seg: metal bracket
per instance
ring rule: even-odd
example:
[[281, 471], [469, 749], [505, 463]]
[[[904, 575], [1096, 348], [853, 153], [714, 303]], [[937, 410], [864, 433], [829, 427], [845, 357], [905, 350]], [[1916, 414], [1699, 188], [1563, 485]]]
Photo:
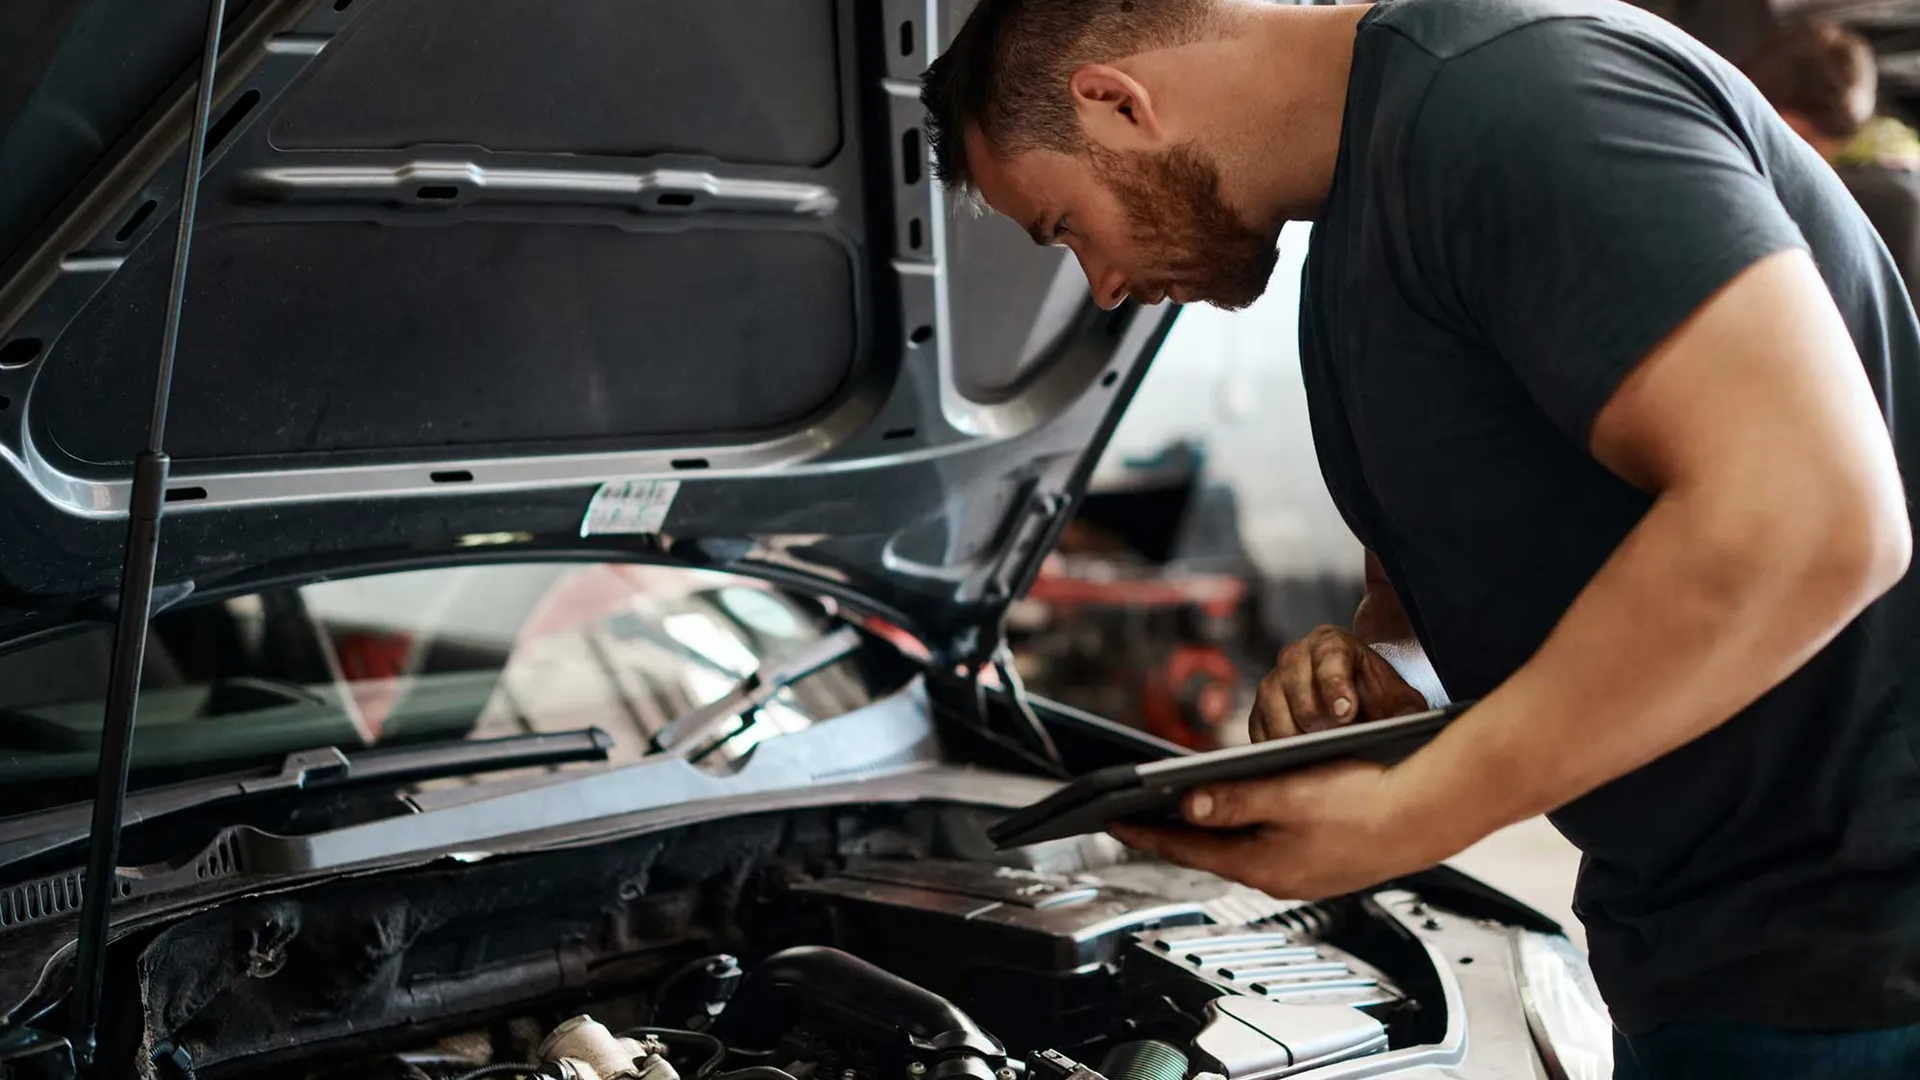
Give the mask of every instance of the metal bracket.
[[344, 775], [350, 770], [350, 761], [337, 747], [329, 747], [290, 753], [285, 758], [280, 772], [273, 776], [243, 781], [240, 785], [242, 791], [249, 794], [267, 791], [305, 788], [309, 782], [334, 779]]
[[0, 1036], [0, 1075], [18, 1080], [74, 1080], [76, 1069], [72, 1046], [66, 1038], [31, 1028], [19, 1028]]
[[1010, 600], [1017, 588], [1023, 586], [1031, 568], [1045, 554], [1055, 521], [1066, 507], [1067, 501], [1062, 495], [1030, 490], [1019, 513], [1010, 526], [1009, 539], [989, 579], [984, 596], [988, 603], [1000, 605]]

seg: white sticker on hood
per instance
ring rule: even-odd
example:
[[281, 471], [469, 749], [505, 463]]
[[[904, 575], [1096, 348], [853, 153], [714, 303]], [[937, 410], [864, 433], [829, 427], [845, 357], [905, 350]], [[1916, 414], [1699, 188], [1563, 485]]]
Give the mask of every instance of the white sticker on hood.
[[653, 534], [661, 531], [680, 485], [676, 480], [628, 480], [603, 483], [593, 496], [581, 524], [580, 536], [584, 537], [596, 534]]

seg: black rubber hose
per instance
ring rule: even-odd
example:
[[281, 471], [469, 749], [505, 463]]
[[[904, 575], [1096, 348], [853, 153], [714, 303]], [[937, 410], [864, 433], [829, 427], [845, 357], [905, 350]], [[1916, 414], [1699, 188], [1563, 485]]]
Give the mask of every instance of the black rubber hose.
[[639, 1037], [650, 1035], [657, 1037], [671, 1048], [675, 1043], [696, 1045], [706, 1050], [709, 1056], [691, 1075], [697, 1080], [702, 1080], [711, 1075], [726, 1058], [729, 1050], [720, 1039], [707, 1033], [688, 1030], [653, 1026], [643, 1026], [620, 1032], [622, 1037]]
[[769, 1066], [750, 1066], [740, 1069], [718, 1074], [712, 1080], [797, 1080], [792, 1074], [780, 1068]]
[[489, 1077], [513, 1075], [520, 1076], [530, 1076], [539, 1072], [540, 1067], [534, 1064], [518, 1063], [492, 1063], [456, 1076], [453, 1080], [482, 1080]]
[[[805, 1014], [882, 1037], [898, 1036], [918, 1045], [936, 1047], [945, 1052], [967, 1052], [999, 1062], [1005, 1055], [1005, 1048], [962, 1010], [942, 997], [848, 953], [827, 947], [803, 946], [776, 953], [754, 967], [727, 1015], [788, 1017]], [[744, 1045], [760, 1045], [763, 1040], [749, 1039]]]
[[665, 1004], [673, 990], [688, 977], [708, 971], [710, 965], [718, 961], [733, 962], [733, 956], [723, 953], [704, 956], [688, 962], [667, 976], [659, 985], [655, 993], [654, 1011], [651, 1018], [657, 1021], [662, 1018], [659, 1015], [660, 1008]]

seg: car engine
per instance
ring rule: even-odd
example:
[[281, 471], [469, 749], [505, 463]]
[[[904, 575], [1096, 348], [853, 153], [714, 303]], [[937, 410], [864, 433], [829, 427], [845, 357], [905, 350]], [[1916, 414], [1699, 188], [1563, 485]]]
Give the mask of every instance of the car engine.
[[120, 1014], [142, 1019], [116, 1036], [149, 1080], [262, 1075], [446, 1080], [536, 1076], [552, 1080], [1149, 1080], [1263, 1080], [1436, 1039], [1447, 1021], [1426, 953], [1369, 897], [1313, 905], [1278, 902], [1210, 877], [1126, 856], [1109, 841], [990, 857], [954, 840], [975, 833], [960, 806], [800, 811], [689, 827], [673, 833], [525, 856], [439, 862], [401, 875], [343, 879], [209, 909], [144, 937]]

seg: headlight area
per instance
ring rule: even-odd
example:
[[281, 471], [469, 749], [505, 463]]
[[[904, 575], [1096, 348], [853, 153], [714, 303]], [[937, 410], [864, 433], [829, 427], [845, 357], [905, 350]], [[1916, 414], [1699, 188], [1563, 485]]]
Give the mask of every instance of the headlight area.
[[1533, 1039], [1552, 1080], [1609, 1080], [1613, 1075], [1613, 1026], [1584, 954], [1564, 936], [1516, 929], [1512, 932], [1520, 994]]

